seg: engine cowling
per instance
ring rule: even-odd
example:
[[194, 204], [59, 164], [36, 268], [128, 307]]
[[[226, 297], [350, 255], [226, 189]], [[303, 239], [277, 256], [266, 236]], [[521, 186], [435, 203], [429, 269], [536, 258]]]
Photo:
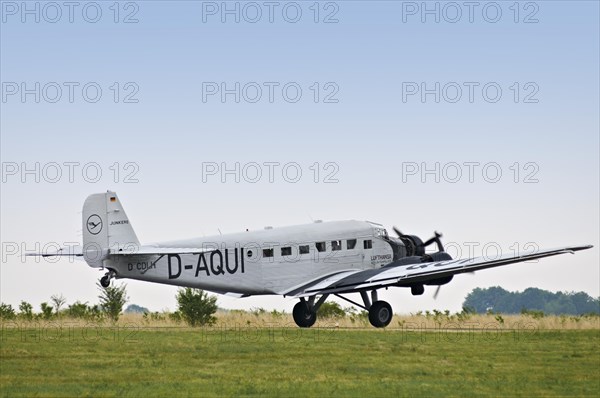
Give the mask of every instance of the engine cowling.
[[433, 286], [439, 286], [444, 285], [448, 283], [453, 279], [453, 275], [451, 275], [446, 277], [430, 280], [429, 280], [423, 283], [426, 285]]
[[399, 237], [406, 249], [406, 256], [410, 257], [411, 256], [421, 256], [425, 254], [425, 249], [423, 245], [423, 241], [419, 237], [415, 235], [403, 235]]

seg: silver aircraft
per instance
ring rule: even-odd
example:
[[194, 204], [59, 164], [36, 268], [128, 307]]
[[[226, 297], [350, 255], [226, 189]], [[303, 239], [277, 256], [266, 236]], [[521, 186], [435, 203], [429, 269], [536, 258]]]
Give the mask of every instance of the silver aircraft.
[[[89, 266], [107, 271], [100, 281], [102, 286], [108, 287], [112, 279], [126, 278], [202, 289], [218, 293], [244, 297], [252, 295], [280, 295], [298, 298], [299, 302], [293, 307], [293, 318], [299, 327], [310, 327], [316, 322], [318, 308], [332, 294], [367, 310], [370, 323], [376, 327], [385, 327], [391, 322], [393, 312], [389, 303], [378, 299], [377, 289], [392, 287], [409, 287], [413, 295], [422, 295], [426, 286], [439, 286], [449, 283], [455, 275], [499, 266], [588, 249], [591, 245], [571, 246], [525, 254], [514, 253], [491, 259], [480, 257], [455, 260], [445, 251], [438, 233], [425, 242], [416, 236], [403, 234], [394, 227], [397, 237], [390, 237], [382, 225], [367, 221], [355, 221], [315, 222], [311, 224], [276, 228], [267, 227], [263, 230], [151, 244], [141, 245], [116, 193], [109, 191], [90, 195], [85, 201], [83, 208], [83, 246], [75, 248], [64, 248], [51, 253], [38, 253], [29, 255], [83, 257]], [[360, 293], [362, 305], [345, 297], [348, 293]], [[437, 252], [426, 253], [426, 247], [436, 243]]]

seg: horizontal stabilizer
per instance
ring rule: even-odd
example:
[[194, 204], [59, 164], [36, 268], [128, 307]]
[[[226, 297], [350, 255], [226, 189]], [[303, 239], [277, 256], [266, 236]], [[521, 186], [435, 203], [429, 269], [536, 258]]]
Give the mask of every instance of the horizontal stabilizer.
[[52, 251], [50, 250], [45, 252], [25, 253], [25, 256], [44, 257], [54, 257], [58, 256], [71, 257], [78, 257], [83, 256], [82, 247], [80, 246], [71, 246], [69, 247], [65, 247]]
[[[146, 246], [142, 246], [138, 248], [134, 247], [128, 248], [111, 249], [108, 255], [126, 255], [137, 256], [179, 254], [197, 254], [215, 251], [214, 249], [202, 248], [184, 248], [166, 247]], [[50, 250], [46, 252], [26, 253], [25, 256], [47, 257], [66, 256], [83, 256], [83, 251], [81, 246], [74, 246], [70, 247], [66, 247], [55, 250]], [[92, 250], [95, 247], [91, 247]]]

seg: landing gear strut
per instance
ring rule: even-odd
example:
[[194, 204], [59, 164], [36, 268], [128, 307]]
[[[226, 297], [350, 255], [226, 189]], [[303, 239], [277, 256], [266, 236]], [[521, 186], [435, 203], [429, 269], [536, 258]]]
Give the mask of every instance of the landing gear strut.
[[116, 275], [116, 273], [114, 271], [110, 270], [100, 279], [100, 285], [104, 288], [106, 288], [110, 286], [111, 279], [115, 277]]
[[384, 301], [378, 300], [377, 290], [372, 290], [371, 293], [372, 305], [369, 299], [368, 295], [366, 291], [362, 291], [361, 294], [365, 307], [368, 311], [369, 315], [369, 320], [372, 326], [379, 328], [387, 327], [391, 321], [393, 314], [390, 304]]
[[388, 326], [393, 316], [393, 312], [390, 304], [384, 301], [378, 300], [377, 290], [372, 290], [370, 299], [367, 291], [361, 291], [360, 293], [365, 305], [361, 305], [353, 301], [338, 294], [335, 295], [351, 303], [368, 311], [369, 315], [369, 320], [372, 326], [379, 328], [382, 328]]

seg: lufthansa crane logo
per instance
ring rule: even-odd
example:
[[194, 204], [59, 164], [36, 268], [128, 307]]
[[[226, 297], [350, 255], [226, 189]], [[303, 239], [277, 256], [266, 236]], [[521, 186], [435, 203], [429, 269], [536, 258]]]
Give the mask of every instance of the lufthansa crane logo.
[[86, 225], [87, 229], [90, 234], [97, 235], [102, 229], [102, 219], [96, 214], [92, 214], [87, 220]]

